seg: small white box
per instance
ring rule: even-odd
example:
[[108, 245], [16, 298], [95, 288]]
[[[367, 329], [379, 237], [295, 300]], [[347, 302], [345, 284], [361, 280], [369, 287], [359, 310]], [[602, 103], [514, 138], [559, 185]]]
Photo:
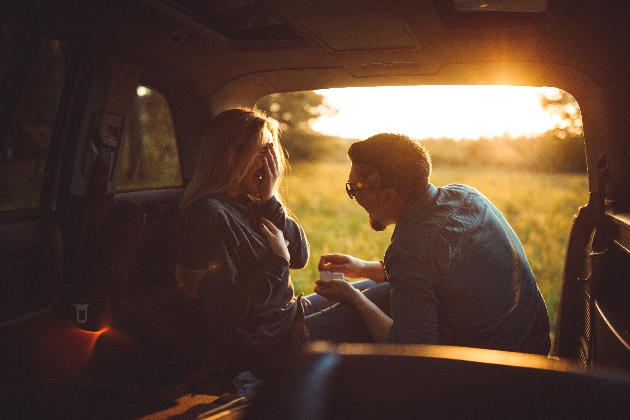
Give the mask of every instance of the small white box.
[[325, 280], [340, 280], [345, 281], [345, 275], [342, 273], [323, 271], [322, 271], [318, 274], [320, 274], [320, 279]]

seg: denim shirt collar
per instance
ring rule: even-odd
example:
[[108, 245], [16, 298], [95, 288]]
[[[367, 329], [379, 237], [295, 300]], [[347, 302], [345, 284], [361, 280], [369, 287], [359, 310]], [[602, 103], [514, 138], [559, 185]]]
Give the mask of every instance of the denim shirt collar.
[[422, 210], [433, 204], [438, 193], [438, 188], [431, 184], [430, 183], [427, 189], [399, 218], [393, 231], [391, 239], [393, 240], [397, 231], [404, 231], [406, 223], [417, 223], [417, 215], [422, 212]]

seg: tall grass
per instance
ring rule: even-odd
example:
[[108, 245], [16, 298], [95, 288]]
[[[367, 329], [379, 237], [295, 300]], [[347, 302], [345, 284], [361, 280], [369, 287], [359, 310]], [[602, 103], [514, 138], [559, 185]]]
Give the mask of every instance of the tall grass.
[[[533, 172], [471, 167], [459, 168], [436, 166], [431, 181], [437, 186], [453, 183], [461, 183], [475, 187], [490, 199], [505, 216], [521, 240], [540, 289], [548, 306], [553, 330], [555, 323], [560, 292], [565, 250], [571, 222], [579, 207], [588, 202], [588, 183], [586, 175], [537, 173]], [[354, 200], [350, 200], [344, 190], [350, 167], [350, 163], [294, 163], [283, 187], [283, 194], [288, 207], [305, 230], [311, 246], [311, 258], [305, 269], [292, 271], [292, 278], [297, 292], [309, 294], [313, 292], [314, 282], [318, 277], [317, 266], [320, 254], [334, 252], [346, 253], [365, 259], [381, 260], [390, 241], [392, 226], [383, 232], [373, 232], [367, 221], [367, 214]]]

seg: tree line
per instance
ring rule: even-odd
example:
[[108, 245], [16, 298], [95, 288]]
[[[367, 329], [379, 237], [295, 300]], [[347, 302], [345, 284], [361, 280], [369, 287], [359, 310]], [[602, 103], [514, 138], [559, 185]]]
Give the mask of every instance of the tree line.
[[[554, 93], [540, 96], [541, 106], [552, 115], [553, 126], [546, 132], [537, 137], [531, 138], [505, 136], [472, 140], [457, 140], [448, 138], [434, 139], [418, 139], [430, 152], [435, 165], [468, 166], [488, 166], [517, 169], [527, 169], [552, 172], [586, 172], [586, 161], [581, 116], [578, 106], [573, 97], [564, 91], [558, 90]], [[262, 98], [256, 106], [277, 121], [282, 134], [282, 144], [287, 150], [290, 161], [309, 160], [338, 159], [343, 156], [352, 140], [325, 135], [313, 131], [308, 122], [323, 116], [333, 115], [338, 111], [326, 103], [324, 96], [312, 91], [273, 94]]]

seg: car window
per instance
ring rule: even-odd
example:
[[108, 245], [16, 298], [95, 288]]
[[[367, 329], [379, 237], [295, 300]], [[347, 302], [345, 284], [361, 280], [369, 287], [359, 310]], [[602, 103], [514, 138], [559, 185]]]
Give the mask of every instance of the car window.
[[175, 187], [182, 186], [182, 181], [178, 148], [170, 108], [164, 95], [155, 89], [144, 85], [139, 85], [133, 107], [128, 136], [125, 142], [119, 179], [117, 186], [117, 191], [123, 191]]
[[[0, 52], [0, 78], [2, 109], [2, 118], [9, 122], [8, 126], [4, 125], [0, 130], [0, 211], [5, 211], [39, 207], [46, 162], [53, 129], [70, 57], [70, 48], [62, 43], [52, 39], [44, 38], [38, 48], [25, 80], [23, 69], [30, 57], [29, 50], [34, 42], [30, 33], [11, 29], [3, 25]], [[19, 97], [15, 95], [15, 89], [21, 90]], [[17, 98], [17, 102], [11, 98]]]

